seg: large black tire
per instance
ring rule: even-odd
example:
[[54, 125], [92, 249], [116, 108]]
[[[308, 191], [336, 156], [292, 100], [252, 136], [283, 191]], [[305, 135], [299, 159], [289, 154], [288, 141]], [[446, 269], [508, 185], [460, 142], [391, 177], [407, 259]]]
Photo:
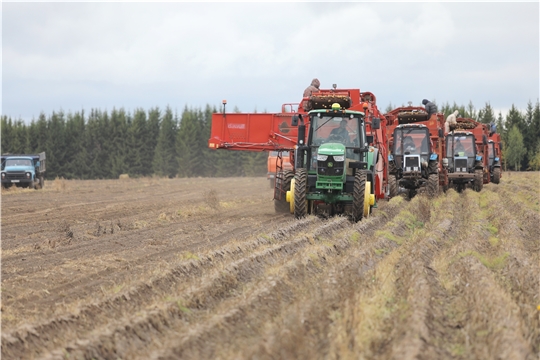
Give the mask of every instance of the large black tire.
[[474, 178], [473, 187], [475, 191], [479, 192], [482, 190], [483, 186], [483, 170], [481, 169], [476, 169]]
[[296, 172], [294, 179], [295, 179], [294, 188], [294, 212], [295, 218], [299, 219], [305, 217], [307, 214], [308, 207], [307, 204], [307, 169], [298, 169]]
[[366, 171], [361, 170], [356, 172], [354, 184], [353, 189], [353, 198], [352, 211], [351, 215], [352, 221], [356, 222], [360, 221], [363, 217], [364, 213], [365, 191], [366, 184], [367, 180], [367, 175]]
[[496, 167], [493, 169], [493, 173], [492, 182], [496, 184], [499, 184], [501, 175], [501, 169], [500, 167]]
[[435, 174], [430, 174], [428, 178], [427, 187], [427, 194], [429, 198], [433, 198], [439, 195], [439, 176], [436, 172]]
[[388, 178], [389, 197], [392, 198], [398, 196], [398, 191], [399, 191], [397, 179], [395, 175], [394, 174], [390, 174]]
[[276, 187], [275, 191], [279, 191], [280, 187], [284, 191], [283, 196], [281, 200], [274, 199], [274, 205], [276, 213], [290, 213], [290, 206], [286, 199], [286, 192], [290, 190], [291, 181], [294, 177], [294, 173], [288, 170], [284, 170], [281, 174], [276, 174], [275, 188]]

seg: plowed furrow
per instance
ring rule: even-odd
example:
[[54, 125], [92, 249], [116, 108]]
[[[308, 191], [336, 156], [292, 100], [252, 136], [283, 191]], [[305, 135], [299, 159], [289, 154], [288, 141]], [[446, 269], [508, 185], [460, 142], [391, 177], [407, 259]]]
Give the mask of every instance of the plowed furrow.
[[480, 194], [472, 192], [465, 192], [463, 201], [468, 205], [470, 217], [463, 223], [465, 227], [454, 245], [445, 256], [450, 260], [447, 268], [452, 282], [451, 286], [458, 299], [454, 303], [455, 309], [461, 318], [461, 324], [467, 340], [458, 353], [467, 357], [482, 358], [516, 358], [527, 359], [532, 355], [531, 348], [522, 331], [523, 325], [519, 315], [519, 309], [505, 290], [498, 285], [492, 270], [495, 266], [490, 250], [490, 244], [488, 240], [488, 232], [484, 230], [479, 204]]
[[[260, 248], [271, 246], [273, 242], [279, 242], [291, 237], [295, 234], [316, 223], [319, 220], [313, 217], [304, 220], [295, 222], [265, 238], [256, 238], [246, 242], [223, 247], [213, 251], [209, 251], [199, 260], [190, 262], [171, 269], [166, 273], [146, 283], [142, 283], [126, 293], [121, 293], [94, 304], [80, 308], [74, 313], [52, 319], [46, 323], [30, 326], [26, 325], [15, 331], [3, 335], [3, 353], [36, 353], [56, 346], [60, 343], [66, 343], [71, 339], [75, 339], [100, 326], [108, 323], [113, 319], [129, 315], [148, 305], [157, 298], [170, 296], [171, 289], [180, 284], [185, 285], [191, 283], [195, 283], [210, 270], [223, 268], [229, 263], [242, 260], [244, 256]], [[283, 249], [287, 251], [287, 243], [278, 245]], [[47, 334], [46, 338], [40, 334]], [[50, 341], [56, 337], [57, 341]]]
[[[223, 301], [242, 292], [242, 287], [247, 286], [262, 274], [267, 267], [277, 266], [309, 244], [310, 239], [304, 235], [277, 244], [253, 254], [244, 253], [244, 257], [237, 261], [213, 273], [208, 272], [207, 276], [200, 280], [201, 285], [178, 289], [171, 289], [170, 296], [176, 301], [157, 303], [158, 310], [141, 311], [142, 315], [125, 319], [118, 324], [114, 324], [106, 329], [99, 329], [90, 334], [84, 346], [77, 344], [68, 345], [65, 349], [56, 351], [60, 354], [65, 350], [74, 356], [95, 357], [107, 357], [113, 355], [123, 357], [140, 356], [141, 346], [151, 345], [158, 334], [151, 329], [158, 329], [169, 332], [174, 331], [174, 327], [184, 325], [186, 309], [196, 314], [205, 314], [211, 311]], [[331, 226], [322, 225], [315, 232], [323, 230], [330, 235], [339, 229], [349, 224], [345, 218], [336, 218], [331, 221]], [[154, 339], [150, 336], [146, 336], [147, 342], [140, 338], [141, 333], [155, 335]], [[131, 348], [131, 344], [138, 348]]]
[[331, 241], [315, 242], [301, 251], [277, 272], [280, 276], [273, 275], [258, 286], [263, 288], [268, 281], [279, 284], [280, 288], [272, 291], [273, 295], [265, 298], [264, 303], [256, 305], [249, 302], [240, 307], [249, 306], [249, 311], [242, 311], [242, 319], [223, 319], [220, 314], [216, 317], [223, 320], [210, 326], [201, 325], [206, 331], [196, 333], [187, 339], [182, 337], [170, 339], [163, 348], [170, 350], [154, 352], [151, 357], [162, 359], [185, 358], [213, 358], [217, 356], [224, 358], [321, 358], [328, 349], [329, 342], [328, 331], [332, 320], [329, 316], [350, 294], [356, 279], [366, 272], [374, 264], [370, 260], [358, 255], [363, 251], [367, 253], [373, 244], [369, 239], [370, 234], [378, 227], [385, 224], [395, 215], [396, 209], [390, 206], [386, 217], [376, 217], [364, 220], [353, 228], [346, 229], [332, 236]]
[[540, 302], [540, 257], [540, 253], [536, 251], [529, 251], [531, 242], [525, 239], [531, 236], [528, 232], [519, 225], [518, 218], [522, 219], [519, 221], [523, 224], [524, 219], [519, 216], [517, 212], [513, 212], [505, 207], [505, 203], [498, 194], [490, 193], [485, 195], [485, 201], [490, 232], [490, 244], [495, 257], [501, 261], [493, 270], [499, 286], [506, 289], [515, 304], [519, 309], [519, 313], [523, 323], [523, 332], [528, 343], [532, 345], [533, 352], [538, 353], [540, 349], [540, 317], [533, 310]]

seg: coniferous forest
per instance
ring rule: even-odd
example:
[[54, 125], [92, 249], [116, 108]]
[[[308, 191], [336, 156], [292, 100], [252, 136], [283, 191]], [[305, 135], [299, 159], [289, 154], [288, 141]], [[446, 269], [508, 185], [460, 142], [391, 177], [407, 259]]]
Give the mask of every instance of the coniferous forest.
[[[48, 115], [41, 113], [37, 120], [26, 123], [21, 120], [5, 116], [1, 117], [1, 153], [24, 154], [47, 152], [47, 179], [62, 177], [68, 179], [103, 179], [118, 178], [120, 174], [128, 174], [132, 177], [152, 176], [177, 177], [207, 177], [262, 176], [266, 174], [267, 152], [257, 152], [210, 150], [207, 145], [210, 134], [212, 114], [218, 111], [214, 106], [206, 105], [205, 109], [185, 107], [181, 114], [175, 113], [168, 107], [164, 109], [154, 108], [147, 110], [140, 108], [128, 113], [122, 108], [109, 111], [94, 109], [89, 111], [69, 112], [58, 111]], [[500, 113], [496, 116], [489, 103], [477, 111], [471, 102], [466, 106], [446, 103], [439, 106], [439, 111], [447, 115], [458, 109], [461, 117], [469, 117], [484, 123], [495, 123], [503, 141], [503, 159], [506, 170], [540, 170], [540, 105], [537, 99], [535, 106], [529, 101], [527, 108], [521, 111], [513, 105], [504, 118]], [[384, 111], [389, 111], [395, 107], [390, 104]]]

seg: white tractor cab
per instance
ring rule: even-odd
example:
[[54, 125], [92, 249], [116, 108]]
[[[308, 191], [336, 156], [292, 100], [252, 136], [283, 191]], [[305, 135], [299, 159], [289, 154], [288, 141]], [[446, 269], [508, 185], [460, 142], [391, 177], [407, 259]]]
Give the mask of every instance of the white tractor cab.
[[474, 134], [470, 132], [461, 131], [448, 133], [446, 137], [446, 157], [443, 161], [443, 166], [447, 167], [448, 171], [449, 186], [460, 192], [468, 187], [472, 188], [476, 191], [480, 191], [483, 186], [483, 168], [482, 155], [478, 154], [476, 147]]
[[398, 186], [405, 189], [408, 193], [408, 197], [412, 198], [420, 187], [427, 186], [429, 195], [436, 196], [438, 192], [439, 178], [438, 155], [433, 152], [429, 129], [425, 125], [419, 124], [404, 124], [396, 127], [393, 134], [389, 158], [389, 187], [390, 197], [395, 197], [398, 193]]

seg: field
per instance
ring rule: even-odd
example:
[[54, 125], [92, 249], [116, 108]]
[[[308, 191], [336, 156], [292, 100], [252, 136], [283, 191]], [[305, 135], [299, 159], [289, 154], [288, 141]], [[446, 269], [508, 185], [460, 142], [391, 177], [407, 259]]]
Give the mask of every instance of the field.
[[2, 189], [1, 232], [2, 359], [331, 359], [537, 359], [540, 352], [540, 308], [539, 173], [504, 173], [500, 185], [486, 184], [481, 192], [449, 190], [430, 202], [421, 194], [409, 201], [400, 197], [379, 202], [371, 217], [352, 225], [345, 217], [292, 219], [292, 215], [274, 213], [271, 191], [265, 178], [189, 179], [128, 179], [95, 181], [59, 180], [45, 182], [45, 190]]

